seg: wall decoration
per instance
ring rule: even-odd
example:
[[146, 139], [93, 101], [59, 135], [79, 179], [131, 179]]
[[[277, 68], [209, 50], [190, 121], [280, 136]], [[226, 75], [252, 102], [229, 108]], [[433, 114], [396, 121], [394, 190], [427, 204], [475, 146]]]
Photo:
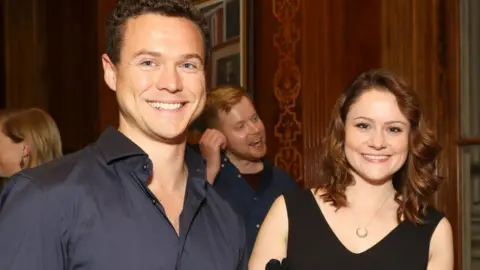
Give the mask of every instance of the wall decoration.
[[226, 84], [238, 85], [243, 87], [253, 95], [249, 82], [251, 80], [250, 57], [251, 52], [248, 48], [251, 43], [251, 36], [246, 35], [252, 31], [246, 31], [252, 24], [252, 14], [247, 14], [250, 0], [198, 0], [195, 4], [205, 16], [208, 22], [210, 29], [211, 56], [209, 62], [207, 74], [208, 84], [209, 89]]

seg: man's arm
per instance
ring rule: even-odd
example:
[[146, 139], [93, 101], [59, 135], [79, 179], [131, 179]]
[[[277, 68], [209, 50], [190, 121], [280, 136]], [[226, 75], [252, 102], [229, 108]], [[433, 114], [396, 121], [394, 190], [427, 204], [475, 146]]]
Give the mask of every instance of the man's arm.
[[45, 193], [29, 179], [21, 175], [17, 175], [5, 186], [0, 198], [0, 270], [64, 270], [64, 261], [62, 247], [60, 239], [60, 232], [57, 228], [58, 220], [53, 216], [54, 210], [49, 202]]

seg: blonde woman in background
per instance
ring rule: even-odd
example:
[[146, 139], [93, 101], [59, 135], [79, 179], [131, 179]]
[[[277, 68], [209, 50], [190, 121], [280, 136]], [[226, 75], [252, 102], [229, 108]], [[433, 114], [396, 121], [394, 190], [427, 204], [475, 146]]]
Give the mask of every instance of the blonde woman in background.
[[40, 109], [34, 108], [29, 109], [13, 110], [6, 110], [0, 111], [0, 178], [7, 179], [14, 174], [23, 169], [35, 167], [42, 164], [62, 156], [62, 149], [60, 133], [55, 122], [49, 114]]

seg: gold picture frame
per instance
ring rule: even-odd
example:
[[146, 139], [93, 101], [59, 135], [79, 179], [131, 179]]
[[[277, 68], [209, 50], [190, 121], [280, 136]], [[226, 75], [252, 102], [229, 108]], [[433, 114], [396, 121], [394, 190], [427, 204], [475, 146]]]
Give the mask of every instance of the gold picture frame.
[[195, 3], [197, 8], [204, 14], [210, 27], [211, 37], [210, 36], [211, 52], [211, 56], [209, 59], [207, 75], [209, 90], [223, 84], [229, 84], [238, 85], [248, 90], [250, 77], [249, 74], [249, 50], [247, 49], [250, 38], [247, 35], [249, 26], [247, 18], [247, 9], [249, 0], [197, 0]]

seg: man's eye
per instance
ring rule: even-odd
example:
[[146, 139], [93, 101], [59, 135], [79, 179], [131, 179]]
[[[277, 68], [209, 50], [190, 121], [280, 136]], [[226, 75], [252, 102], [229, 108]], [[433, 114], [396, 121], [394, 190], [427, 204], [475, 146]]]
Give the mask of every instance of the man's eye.
[[147, 61], [143, 61], [141, 64], [141, 65], [146, 66], [154, 66], [154, 62], [149, 60]]

